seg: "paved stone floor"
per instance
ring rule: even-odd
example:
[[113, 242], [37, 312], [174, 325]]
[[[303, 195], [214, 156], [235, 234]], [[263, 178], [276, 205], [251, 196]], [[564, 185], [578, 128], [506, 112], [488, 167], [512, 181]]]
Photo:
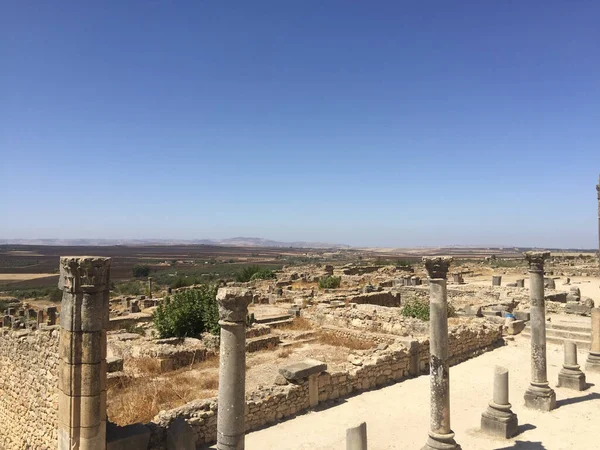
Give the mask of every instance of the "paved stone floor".
[[[524, 408], [523, 395], [530, 379], [529, 340], [518, 335], [514, 341], [503, 347], [453, 367], [450, 371], [451, 389], [451, 422], [457, 441], [464, 450], [559, 450], [600, 448], [600, 374], [587, 374], [590, 386], [586, 391], [577, 392], [555, 387], [562, 362], [562, 346], [548, 344], [548, 374], [551, 385], [556, 391], [559, 408], [547, 414]], [[392, 386], [354, 396], [330, 408], [305, 414], [266, 429], [250, 433], [246, 438], [246, 450], [276, 449], [281, 450], [345, 450], [345, 429], [365, 420], [368, 427], [369, 450], [401, 449], [420, 449], [425, 442], [429, 423], [429, 376], [422, 376]], [[494, 365], [502, 365], [509, 369], [510, 398], [514, 411], [518, 416], [521, 433], [512, 440], [496, 440], [478, 433], [480, 417], [492, 395]], [[586, 352], [579, 351], [579, 363], [584, 367]]]

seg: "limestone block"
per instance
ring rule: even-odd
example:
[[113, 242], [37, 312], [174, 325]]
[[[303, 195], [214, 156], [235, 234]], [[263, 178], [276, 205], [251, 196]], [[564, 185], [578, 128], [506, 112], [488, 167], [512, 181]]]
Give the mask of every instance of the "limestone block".
[[185, 420], [183, 417], [180, 416], [172, 422], [167, 430], [166, 437], [166, 450], [195, 450], [197, 437], [190, 425]]
[[525, 322], [521, 320], [513, 320], [515, 321], [508, 322], [506, 328], [506, 330], [507, 334], [512, 335], [516, 335], [522, 332], [525, 327]]
[[279, 369], [279, 373], [289, 380], [299, 380], [305, 378], [307, 378], [311, 375], [326, 371], [327, 369], [327, 364], [320, 361], [308, 359], [302, 362], [296, 363], [283, 367]]
[[59, 355], [60, 359], [70, 364], [95, 364], [100, 362], [106, 358], [106, 331], [86, 332], [76, 331], [72, 332], [61, 328], [60, 332]]
[[109, 290], [103, 292], [70, 294], [66, 292], [63, 295], [63, 299], [61, 305], [60, 326], [69, 331], [79, 331], [92, 332], [104, 330], [108, 328], [109, 320]]
[[58, 388], [64, 393], [70, 396], [95, 396], [99, 395], [106, 390], [106, 360], [96, 364], [69, 364], [60, 359], [59, 366], [59, 379]]
[[59, 390], [58, 392], [59, 420], [59, 425], [64, 427], [73, 428], [88, 428], [97, 426], [104, 421], [106, 421], [106, 391], [94, 396], [87, 396], [73, 397], [66, 394]]
[[71, 450], [75, 449], [80, 450], [94, 450], [106, 448], [106, 421], [102, 421], [98, 425], [91, 427], [69, 427], [59, 423], [58, 434], [58, 450]]

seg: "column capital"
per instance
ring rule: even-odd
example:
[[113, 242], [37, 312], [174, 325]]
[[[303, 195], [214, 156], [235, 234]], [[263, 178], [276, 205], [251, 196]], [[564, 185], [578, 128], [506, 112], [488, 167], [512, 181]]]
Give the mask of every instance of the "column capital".
[[109, 290], [110, 268], [110, 264], [111, 258], [105, 257], [83, 256], [66, 256], [60, 258], [60, 273], [58, 286], [61, 290], [72, 293], [83, 292], [93, 292]]
[[219, 314], [219, 318], [221, 321], [232, 322], [241, 322], [245, 323], [248, 310], [248, 305], [251, 303], [253, 296], [252, 292], [248, 289], [235, 287], [227, 287], [218, 289], [216, 298], [218, 303]]
[[550, 257], [550, 252], [544, 251], [527, 251], [529, 252], [524, 252], [524, 256], [527, 261], [529, 265], [529, 272], [542, 272], [543, 274], [544, 268], [544, 261]]
[[454, 259], [451, 257], [445, 256], [437, 257], [423, 257], [422, 260], [424, 262], [429, 278], [434, 279], [438, 278], [446, 279], [450, 264]]

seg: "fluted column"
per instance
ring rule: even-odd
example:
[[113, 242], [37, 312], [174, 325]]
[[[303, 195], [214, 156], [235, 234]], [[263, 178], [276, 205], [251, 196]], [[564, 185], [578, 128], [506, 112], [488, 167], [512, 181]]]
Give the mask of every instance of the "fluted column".
[[109, 308], [110, 258], [96, 257], [61, 257], [59, 287], [63, 292], [60, 317], [58, 429], [58, 450], [106, 450], [106, 330], [108, 326]]
[[423, 257], [425, 267], [428, 273], [430, 298], [430, 429], [427, 441], [422, 450], [455, 450], [461, 447], [454, 441], [454, 435], [450, 425], [450, 403], [448, 347], [447, 294], [446, 288], [447, 284], [447, 274], [452, 258], [448, 257]]
[[531, 382], [524, 395], [526, 407], [546, 411], [553, 410], [556, 406], [556, 394], [549, 386], [547, 378], [546, 345], [545, 305], [544, 294], [544, 261], [551, 256], [549, 252], [530, 251], [524, 254], [529, 265], [530, 285], [531, 345]]
[[217, 450], [244, 450], [245, 419], [245, 356], [246, 322], [248, 307], [252, 300], [252, 293], [248, 290], [241, 288], [222, 288], [218, 290], [217, 299], [219, 307], [220, 343], [220, 357], [217, 426]]

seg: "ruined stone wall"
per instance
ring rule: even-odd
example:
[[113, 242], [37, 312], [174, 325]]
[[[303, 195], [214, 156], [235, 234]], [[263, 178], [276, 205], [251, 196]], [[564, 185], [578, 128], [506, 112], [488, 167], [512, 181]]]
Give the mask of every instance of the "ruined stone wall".
[[401, 303], [401, 297], [400, 293], [384, 292], [374, 292], [370, 293], [366, 293], [358, 295], [352, 297], [348, 297], [348, 302], [350, 303], [375, 305], [391, 307], [399, 307]]
[[319, 305], [314, 308], [302, 311], [303, 316], [319, 325], [332, 326], [342, 328], [346, 328], [377, 333], [386, 333], [399, 336], [418, 335], [428, 335], [428, 324], [419, 320], [402, 316], [399, 308], [387, 307], [371, 305], [356, 305], [353, 307], [332, 307], [328, 305]]
[[58, 351], [59, 331], [57, 326], [37, 331], [0, 331], [0, 449], [6, 450], [29, 449], [53, 449], [57, 447], [58, 407]]
[[[352, 362], [345, 363], [341, 368], [321, 373], [318, 378], [318, 391], [319, 403], [345, 397], [353, 393], [371, 389], [394, 383], [413, 375], [428, 373], [429, 353], [429, 341], [423, 337], [417, 341], [418, 345], [403, 344], [398, 338], [392, 345], [379, 345], [376, 349], [360, 351], [353, 355]], [[246, 431], [252, 431], [309, 410], [309, 400], [308, 383], [305, 379], [304, 383], [264, 387], [246, 394]], [[217, 398], [194, 401], [176, 409], [159, 413], [149, 425], [152, 431], [150, 450], [164, 448], [167, 431], [176, 417], [183, 417], [192, 428], [197, 438], [196, 446], [216, 442]], [[450, 360], [453, 365], [492, 348], [502, 340], [501, 326], [488, 323], [483, 319], [475, 319], [471, 324], [454, 326], [449, 332], [449, 348]], [[418, 367], [415, 371], [413, 364], [416, 360]]]

